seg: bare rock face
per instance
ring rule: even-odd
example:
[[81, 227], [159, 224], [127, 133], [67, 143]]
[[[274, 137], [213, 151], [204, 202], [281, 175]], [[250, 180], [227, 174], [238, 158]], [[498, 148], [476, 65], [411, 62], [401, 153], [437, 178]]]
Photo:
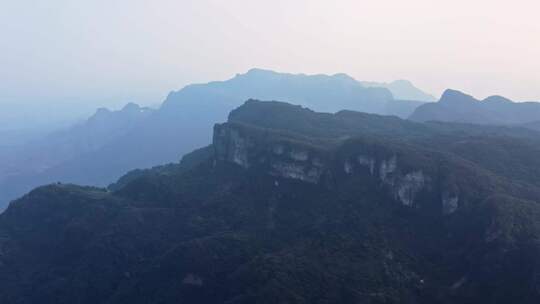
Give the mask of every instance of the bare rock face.
[[231, 162], [239, 165], [245, 168], [257, 167], [267, 171], [270, 174], [274, 176], [293, 179], [311, 183], [318, 183], [328, 167], [327, 158], [321, 150], [311, 146], [303, 145], [292, 142], [290, 138], [273, 134], [267, 134], [259, 130], [232, 123], [221, 124], [215, 126], [214, 139], [213, 143], [217, 160]]
[[421, 191], [424, 187], [426, 183], [426, 178], [422, 171], [416, 171], [407, 174], [399, 180], [398, 186], [394, 190], [397, 194], [397, 198], [406, 206], [413, 206], [417, 193]]
[[[223, 161], [236, 164], [245, 169], [253, 169], [262, 170], [272, 176], [296, 180], [314, 184], [323, 183], [323, 176], [336, 176], [341, 175], [347, 178], [357, 175], [363, 175], [372, 179], [385, 188], [396, 201], [406, 207], [417, 208], [421, 206], [422, 197], [436, 198], [431, 204], [439, 204], [441, 214], [449, 215], [455, 212], [459, 206], [459, 197], [456, 191], [443, 188], [442, 193], [438, 194], [433, 191], [442, 191], [434, 183], [437, 179], [436, 173], [422, 168], [422, 164], [412, 167], [395, 153], [368, 153], [359, 147], [350, 151], [348, 156], [339, 156], [327, 147], [322, 147], [308, 142], [306, 138], [296, 138], [291, 135], [278, 132], [274, 133], [253, 127], [236, 123], [227, 123], [215, 126], [213, 145], [216, 161]], [[335, 168], [341, 167], [342, 172], [334, 172]], [[339, 149], [339, 145], [334, 147]]]
[[393, 157], [387, 160], [383, 160], [380, 165], [379, 173], [380, 179], [384, 182], [389, 183], [393, 183], [393, 182], [389, 177], [390, 174], [394, 173], [397, 167], [397, 161], [395, 156], [393, 156]]
[[241, 136], [238, 130], [232, 129], [229, 130], [223, 129], [217, 138], [223, 140], [223, 144], [217, 144], [216, 147], [225, 149], [223, 156], [225, 156], [225, 160], [230, 161], [239, 165], [245, 168], [249, 168], [248, 155], [247, 156], [249, 143], [247, 139]]
[[309, 157], [307, 151], [297, 150], [292, 149], [289, 153], [289, 157], [293, 160], [303, 162], [303, 161], [307, 161]]
[[459, 196], [455, 194], [451, 194], [451, 193], [445, 191], [442, 195], [442, 201], [443, 213], [446, 214], [451, 214], [455, 212], [459, 206], [458, 204], [459, 202]]
[[323, 172], [322, 168], [313, 167], [309, 168], [304, 164], [291, 163], [283, 162], [277, 162], [272, 164], [272, 169], [271, 174], [275, 176], [294, 179], [312, 183], [318, 183]]
[[431, 180], [429, 176], [426, 176], [422, 170], [412, 171], [403, 173], [398, 165], [398, 159], [395, 154], [389, 158], [377, 159], [377, 157], [365, 154], [361, 154], [354, 157], [356, 163], [348, 160], [344, 162], [344, 172], [349, 175], [354, 173], [363, 174], [367, 173], [378, 180], [383, 185], [389, 187], [395, 199], [404, 205], [410, 207], [414, 206], [418, 193], [427, 187]]
[[369, 156], [364, 155], [360, 155], [357, 157], [357, 161], [360, 165], [365, 167], [369, 169], [369, 173], [372, 175], [374, 174], [375, 170], [375, 159]]

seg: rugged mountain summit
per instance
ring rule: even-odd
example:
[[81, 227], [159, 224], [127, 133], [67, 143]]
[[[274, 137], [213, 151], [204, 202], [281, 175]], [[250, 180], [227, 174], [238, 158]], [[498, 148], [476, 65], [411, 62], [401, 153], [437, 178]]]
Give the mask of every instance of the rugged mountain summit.
[[[334, 114], [318, 113], [302, 107], [276, 102], [260, 102], [251, 100], [231, 113], [227, 122], [214, 126], [213, 145], [188, 155], [178, 164], [131, 172], [107, 190], [58, 184], [38, 188], [14, 203], [0, 217], [0, 299], [4, 303], [278, 303], [537, 303], [540, 298], [539, 286], [540, 186], [534, 176], [540, 165], [518, 157], [507, 170], [499, 165], [515, 155], [533, 153], [539, 146], [538, 133], [518, 128], [488, 127], [438, 123], [422, 124], [389, 117], [346, 111]], [[506, 149], [505, 140], [521, 144], [518, 149]]]
[[[189, 85], [178, 91], [171, 92], [160, 109], [152, 113], [146, 110], [142, 111], [134, 106], [129, 106], [120, 112], [124, 115], [128, 112], [138, 117], [142, 112], [144, 119], [135, 125], [129, 123], [126, 129], [123, 116], [116, 122], [111, 121], [118, 115], [105, 109], [99, 110], [96, 116], [90, 119], [87, 124], [101, 124], [108, 127], [93, 126], [99, 131], [94, 134], [85, 133], [86, 127], [82, 127], [49, 137], [43, 142], [50, 142], [63, 149], [58, 155], [62, 156], [67, 150], [71, 157], [63, 157], [57, 162], [39, 162], [42, 166], [40, 173], [29, 176], [18, 177], [7, 186], [0, 186], [8, 189], [0, 199], [0, 209], [10, 199], [14, 199], [36, 185], [53, 181], [67, 182], [98, 186], [104, 186], [114, 181], [127, 171], [139, 168], [146, 168], [170, 162], [176, 162], [183, 155], [195, 149], [208, 145], [211, 141], [213, 124], [226, 119], [228, 113], [247, 99], [252, 98], [275, 100], [284, 100], [310, 107], [319, 111], [335, 112], [344, 109], [406, 117], [422, 102], [396, 100], [388, 89], [377, 87], [366, 88], [359, 82], [344, 74], [331, 75], [312, 75], [280, 73], [258, 69], [253, 69], [244, 74], [240, 74], [228, 80], [199, 84]], [[18, 157], [17, 162], [25, 163], [27, 158]], [[36, 149], [27, 146], [26, 150], [37, 153]], [[65, 145], [65, 136], [69, 139]]]
[[499, 96], [492, 96], [480, 101], [471, 96], [455, 90], [446, 90], [439, 101], [436, 103], [428, 103], [418, 107], [410, 117], [411, 120], [418, 121], [438, 121], [457, 122], [481, 124], [497, 124], [501, 125], [518, 124], [522, 124], [540, 120], [540, 103], [536, 102], [522, 102], [516, 103], [506, 98]]

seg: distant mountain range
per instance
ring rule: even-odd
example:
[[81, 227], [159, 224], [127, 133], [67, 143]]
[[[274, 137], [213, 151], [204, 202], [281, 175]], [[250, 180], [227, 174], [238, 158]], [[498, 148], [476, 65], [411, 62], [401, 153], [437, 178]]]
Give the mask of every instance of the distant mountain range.
[[455, 90], [446, 90], [439, 101], [435, 103], [427, 103], [418, 107], [409, 118], [415, 121], [439, 121], [456, 122], [480, 124], [497, 124], [501, 125], [520, 124], [524, 124], [537, 121], [540, 121], [540, 103], [536, 102], [521, 102], [517, 103], [500, 96], [492, 96], [482, 100], [478, 100], [471, 96]]
[[[185, 100], [191, 100], [201, 103], [209, 103], [214, 104], [219, 102], [210, 98], [221, 98], [220, 104], [237, 106], [241, 104], [238, 100], [244, 101], [250, 98], [272, 99], [279, 100], [289, 100], [320, 111], [332, 113], [344, 109], [387, 115], [407, 116], [422, 102], [413, 100], [401, 100], [402, 98], [394, 96], [391, 90], [386, 88], [386, 84], [365, 86], [360, 82], [345, 74], [325, 75], [314, 75], [279, 73], [270, 70], [252, 69], [244, 74], [239, 74], [230, 80], [213, 82], [205, 84], [190, 85], [179, 91], [171, 93], [163, 105], [166, 110], [170, 104], [173, 108], [175, 103], [181, 103]], [[420, 90], [416, 88], [417, 94], [421, 94]], [[412, 84], [410, 90], [415, 90]]]
[[[0, 177], [0, 207], [38, 185], [58, 181], [100, 186], [104, 186], [114, 181], [127, 171], [137, 168], [145, 168], [178, 160], [182, 155], [211, 142], [212, 135], [211, 128], [214, 123], [225, 121], [230, 110], [240, 105], [246, 100], [251, 98], [288, 101], [307, 106], [319, 111], [334, 112], [345, 109], [388, 115], [407, 117], [422, 101], [401, 100], [395, 99], [391, 91], [401, 85], [390, 85], [389, 89], [372, 85], [368, 87], [344, 74], [322, 75], [289, 74], [257, 69], [253, 69], [228, 80], [190, 85], [178, 91], [170, 93], [159, 110], [142, 109], [133, 104], [116, 113], [101, 109], [83, 125], [50, 135], [38, 142], [23, 147], [0, 160], [0, 165], [4, 168]], [[407, 97], [423, 94], [407, 82]]]
[[[70, 128], [52, 133], [31, 141], [23, 145], [13, 146], [0, 151], [0, 201], [2, 206], [8, 200], [15, 198], [39, 185], [55, 181], [68, 180], [74, 176], [65, 175], [61, 168], [70, 163], [76, 164], [81, 158], [88, 157], [119, 137], [126, 134], [131, 129], [150, 115], [154, 111], [148, 108], [142, 108], [135, 104], [131, 103], [118, 111], [112, 111], [102, 108], [97, 110], [95, 114], [87, 120]], [[78, 175], [84, 175], [81, 171]], [[73, 178], [73, 182], [78, 180]]]
[[410, 81], [406, 80], [397, 80], [392, 82], [388, 83], [362, 81], [361, 84], [366, 87], [376, 87], [387, 88], [393, 94], [394, 98], [402, 100], [414, 100], [428, 102], [433, 102], [437, 100], [434, 96], [424, 92], [413, 85]]
[[[9, 202], [37, 186], [58, 181], [105, 187], [130, 170], [151, 167], [176, 161], [181, 157], [194, 149], [206, 146], [212, 139], [211, 127], [217, 122], [225, 121], [230, 110], [240, 105], [247, 99], [283, 100], [306, 106], [320, 112], [337, 112], [344, 109], [383, 115], [393, 115], [417, 121], [432, 121], [504, 125], [514, 125], [536, 130], [540, 130], [540, 104], [535, 102], [515, 103], [502, 97], [494, 96], [481, 101], [458, 91], [447, 90], [438, 102], [424, 102], [432, 99], [429, 95], [414, 87], [410, 82], [401, 80], [389, 83], [360, 82], [344, 74], [322, 75], [288, 74], [258, 69], [252, 69], [229, 80], [189, 85], [178, 91], [171, 92], [157, 111], [130, 104], [120, 111], [101, 109], [85, 123], [50, 135], [26, 145], [13, 147], [0, 147], [0, 211]], [[423, 99], [423, 101], [407, 100], [411, 98]]]
[[[418, 123], [394, 117], [347, 111], [321, 113], [288, 103], [250, 100], [230, 113], [226, 122], [213, 126], [212, 144], [187, 155], [180, 163], [131, 172], [107, 189], [61, 184], [39, 187], [10, 205], [0, 217], [0, 303], [110, 303], [222, 303], [239, 304], [262, 303], [398, 303], [441, 304], [456, 303], [531, 304], [540, 302], [540, 133], [518, 127], [432, 122]], [[182, 100], [171, 97], [166, 107], [177, 107]], [[175, 142], [185, 141], [184, 133], [178, 132]], [[145, 147], [146, 141], [139, 148], [160, 150], [160, 146]]]

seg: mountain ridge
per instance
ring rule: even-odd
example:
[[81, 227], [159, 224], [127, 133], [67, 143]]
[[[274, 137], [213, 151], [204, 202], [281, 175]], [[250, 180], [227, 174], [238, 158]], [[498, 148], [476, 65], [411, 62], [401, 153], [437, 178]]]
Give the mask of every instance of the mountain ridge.
[[361, 84], [368, 87], [383, 87], [389, 89], [392, 93], [396, 99], [407, 100], [416, 100], [426, 102], [433, 102], [437, 100], [434, 96], [423, 91], [414, 86], [409, 80], [402, 79], [389, 82], [378, 82], [362, 81]]
[[[18, 197], [34, 186], [57, 181], [61, 182], [100, 186], [105, 186], [113, 182], [127, 172], [137, 168], [149, 168], [154, 166], [178, 161], [181, 156], [197, 148], [203, 147], [211, 143], [212, 136], [211, 127], [215, 122], [224, 121], [230, 111], [249, 98], [276, 100], [281, 99], [312, 107], [319, 111], [338, 111], [342, 109], [360, 110], [370, 112], [407, 116], [420, 102], [394, 100], [390, 91], [384, 88], [365, 88], [358, 82], [345, 74], [330, 75], [302, 75], [282, 73], [259, 69], [252, 69], [246, 73], [237, 75], [229, 80], [189, 85], [180, 90], [171, 92], [158, 110], [153, 111], [139, 123], [130, 127], [128, 132], [123, 133], [95, 149], [81, 153], [63, 162], [58, 163], [36, 176], [26, 176], [10, 180], [8, 184], [0, 187], [6, 189], [0, 201], [0, 208], [10, 200]], [[105, 132], [104, 138], [115, 132]], [[106, 111], [101, 111], [99, 116], [106, 115]], [[184, 141], [177, 141], [178, 136]]]
[[501, 125], [520, 124], [536, 121], [540, 119], [540, 103], [536, 102], [514, 102], [504, 97], [495, 95], [479, 100], [471, 96], [456, 90], [448, 89], [443, 94], [438, 102], [434, 103], [429, 103], [419, 106], [408, 118], [415, 121], [427, 121], [431, 120], [453, 122], [460, 122], [482, 124], [497, 124]]
[[[540, 186], [528, 175], [521, 176], [522, 182], [514, 181], [511, 174], [497, 173], [496, 166], [512, 155], [485, 153], [493, 150], [493, 146], [462, 144], [464, 140], [500, 138], [499, 127], [482, 127], [434, 123], [423, 124], [382, 116], [346, 111], [335, 114], [318, 113], [305, 108], [284, 103], [251, 101], [232, 111], [227, 122], [215, 125], [212, 146], [188, 154], [181, 163], [138, 172], [108, 189], [56, 184], [38, 188], [12, 204], [0, 217], [0, 285], [0, 300], [22, 303], [93, 303], [97, 302], [118, 303], [274, 303], [278, 302], [341, 303], [472, 303], [486, 301], [493, 303], [536, 303], [540, 297], [534, 278], [540, 273], [538, 266], [540, 225]], [[540, 147], [539, 140], [517, 128], [504, 128], [512, 139]], [[472, 147], [495, 159], [494, 163], [474, 159]], [[516, 157], [529, 172], [538, 171], [538, 165]], [[402, 133], [391, 132], [399, 125]], [[437, 144], [425, 145], [436, 138]]]
[[153, 110], [144, 107], [140, 107], [134, 103], [128, 103], [121, 110], [113, 111], [100, 107], [93, 115], [83, 122], [74, 125], [69, 128], [57, 131], [23, 145], [14, 147], [9, 155], [4, 155], [0, 177], [0, 210], [4, 209], [4, 203], [17, 197], [39, 185], [63, 180], [62, 175], [54, 175], [54, 169], [84, 155], [91, 154], [123, 135], [151, 114]]

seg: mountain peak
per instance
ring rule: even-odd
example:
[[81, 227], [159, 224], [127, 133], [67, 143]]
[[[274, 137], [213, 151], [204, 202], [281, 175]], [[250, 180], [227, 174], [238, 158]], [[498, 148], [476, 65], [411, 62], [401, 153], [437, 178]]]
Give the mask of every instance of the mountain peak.
[[257, 77], [270, 77], [277, 76], [300, 77], [324, 77], [330, 79], [334, 78], [335, 79], [348, 81], [359, 82], [349, 75], [345, 73], [338, 73], [330, 75], [331, 74], [312, 74], [314, 75], [309, 74], [299, 73], [300, 74], [290, 73], [278, 72], [273, 70], [257, 68], [251, 68], [244, 74], [239, 74], [236, 76]]
[[96, 111], [89, 119], [89, 120], [104, 119], [104, 117], [107, 117], [113, 112], [107, 108], [103, 107], [101, 107], [96, 110]]
[[467, 103], [474, 102], [478, 101], [475, 98], [460, 91], [451, 89], [446, 89], [448, 90], [445, 90], [439, 101], [439, 102], [444, 103], [448, 102], [455, 103]]
[[504, 97], [496, 95], [480, 100], [459, 91], [448, 89], [443, 94], [439, 102], [422, 105], [416, 109], [409, 119], [417, 121], [435, 121], [456, 122], [480, 124], [491, 124], [498, 125], [521, 124], [540, 120], [540, 103], [536, 102], [524, 103], [514, 102]]
[[494, 96], [490, 96], [484, 99], [483, 102], [496, 103], [502, 104], [513, 103], [513, 101], [509, 99], [499, 95], [492, 95]]
[[410, 86], [414, 86], [411, 81], [404, 79], [397, 79], [399, 80], [395, 80], [390, 83], [391, 85], [395, 85]]
[[277, 72], [268, 69], [258, 68], [252, 68], [250, 69], [249, 69], [247, 73], [249, 74], [250, 73], [275, 73]]
[[122, 111], [138, 111], [142, 108], [137, 104], [132, 102], [128, 102], [121, 110]]
[[272, 70], [259, 68], [251, 68], [245, 74], [241, 74], [239, 75], [246, 76], [258, 76], [271, 75], [275, 75], [279, 74], [279, 73]]
[[378, 82], [362, 81], [361, 84], [365, 87], [378, 87], [387, 88], [393, 94], [394, 98], [402, 100], [416, 100], [424, 102], [433, 102], [437, 99], [430, 94], [429, 94], [415, 87], [411, 81], [403, 79], [399, 79], [391, 82]]
[[97, 109], [95, 113], [95, 115], [106, 114], [104, 113], [109, 113], [112, 111], [105, 107], [101, 107]]
[[357, 82], [354, 78], [349, 75], [345, 73], [335, 73], [337, 74], [333, 74], [332, 77], [336, 78], [341, 79], [351, 80]]

